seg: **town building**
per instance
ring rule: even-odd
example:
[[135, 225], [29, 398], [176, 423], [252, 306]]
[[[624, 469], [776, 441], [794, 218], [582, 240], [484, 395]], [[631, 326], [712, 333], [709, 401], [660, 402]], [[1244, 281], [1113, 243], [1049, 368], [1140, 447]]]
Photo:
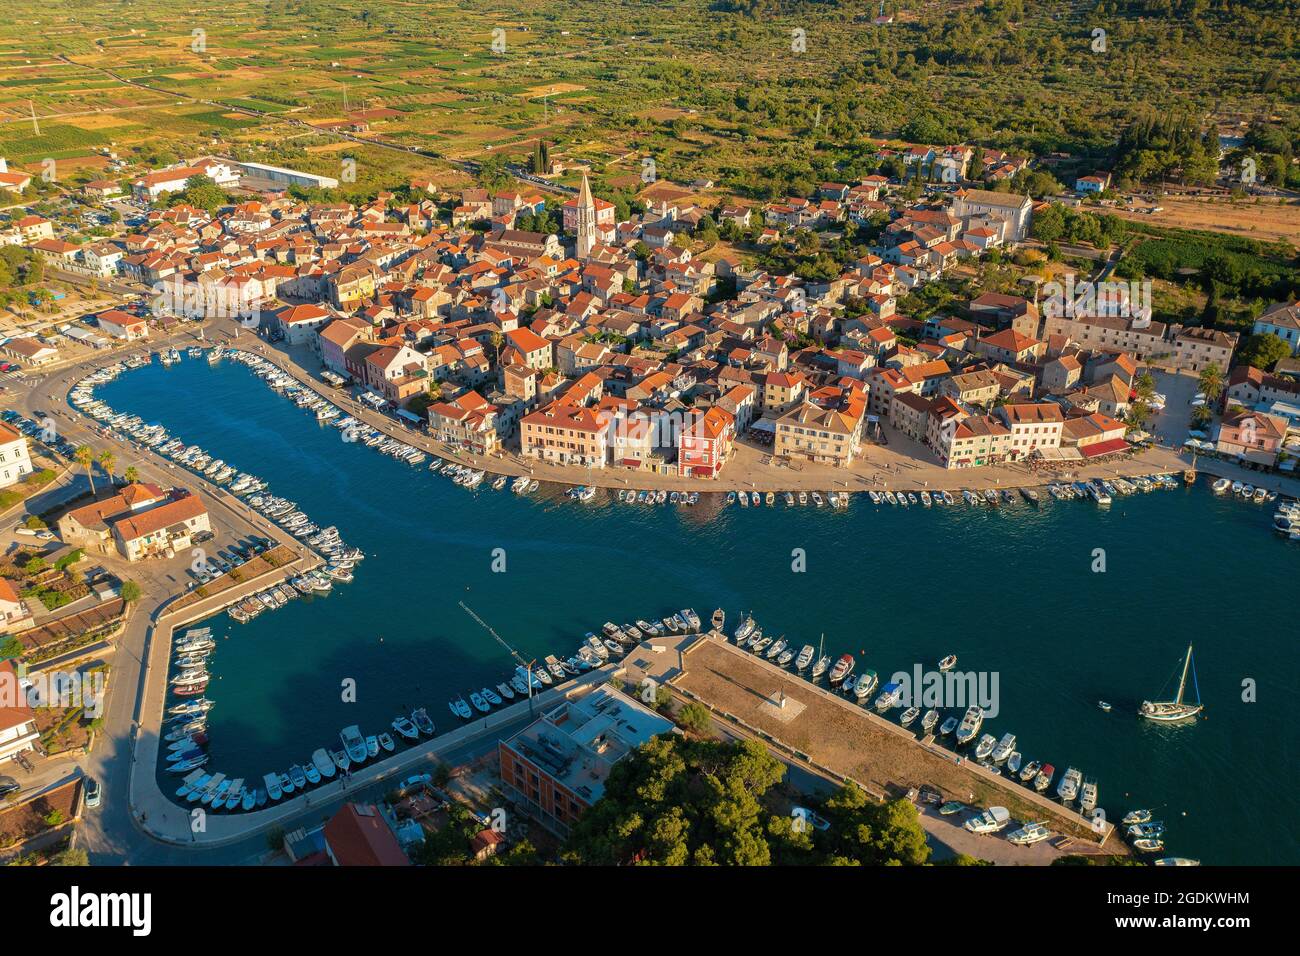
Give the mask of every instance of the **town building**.
[[7, 423], [0, 422], [0, 488], [8, 487], [18, 482], [33, 471], [26, 437]]
[[500, 780], [508, 796], [526, 806], [540, 824], [561, 835], [566, 834], [583, 812], [601, 798], [612, 767], [654, 737], [675, 731], [674, 723], [609, 685], [601, 685], [581, 697], [558, 704], [515, 735], [498, 743]]
[[40, 739], [34, 712], [27, 702], [26, 690], [21, 686], [14, 665], [6, 660], [0, 662], [0, 764], [10, 760], [19, 754], [34, 751]]
[[604, 468], [608, 460], [610, 423], [608, 418], [587, 407], [560, 402], [553, 403], [524, 417], [521, 422], [521, 451], [524, 456], [561, 464], [574, 464], [592, 468]]

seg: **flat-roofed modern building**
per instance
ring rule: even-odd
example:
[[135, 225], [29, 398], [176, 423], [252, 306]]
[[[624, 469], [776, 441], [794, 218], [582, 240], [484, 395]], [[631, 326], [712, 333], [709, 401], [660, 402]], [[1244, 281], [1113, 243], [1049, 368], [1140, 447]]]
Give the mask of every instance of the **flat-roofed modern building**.
[[331, 189], [339, 186], [339, 180], [331, 177], [253, 162], [232, 162], [231, 165], [238, 169], [244, 177], [268, 182], [280, 185], [310, 188]]
[[627, 695], [603, 685], [580, 698], [557, 705], [513, 737], [499, 742], [500, 777], [507, 793], [530, 806], [541, 825], [564, 836], [583, 811], [601, 798], [611, 767], [653, 737], [675, 730], [675, 725]]

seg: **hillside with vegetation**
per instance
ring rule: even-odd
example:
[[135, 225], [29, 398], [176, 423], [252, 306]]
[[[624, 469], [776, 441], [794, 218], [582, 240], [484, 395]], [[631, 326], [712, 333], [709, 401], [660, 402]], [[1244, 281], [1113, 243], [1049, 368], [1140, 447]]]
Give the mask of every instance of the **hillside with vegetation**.
[[[19, 163], [125, 146], [145, 162], [162, 163], [216, 144], [240, 157], [295, 164], [336, 175], [341, 156], [359, 159], [358, 188], [417, 166], [418, 160], [338, 142], [311, 127], [364, 109], [392, 111], [373, 118], [372, 133], [450, 159], [500, 156], [528, 163], [539, 135], [564, 155], [603, 165], [631, 153], [654, 157], [660, 178], [704, 178], [757, 200], [797, 192], [828, 178], [847, 180], [877, 170], [872, 141], [972, 142], [1038, 156], [1065, 151], [1088, 163], [1112, 165], [1130, 182], [1211, 177], [1214, 130], [1227, 126], [1247, 137], [1262, 176], [1296, 176], [1298, 69], [1296, 0], [1074, 0], [887, 0], [888, 23], [876, 24], [876, 4], [830, 0], [513, 0], [503, 3], [377, 0], [362, 7], [348, 0], [230, 1], [220, 17], [168, 0], [49, 0], [38, 23], [0, 25], [0, 153]], [[27, 118], [32, 108], [47, 117], [38, 135]]]

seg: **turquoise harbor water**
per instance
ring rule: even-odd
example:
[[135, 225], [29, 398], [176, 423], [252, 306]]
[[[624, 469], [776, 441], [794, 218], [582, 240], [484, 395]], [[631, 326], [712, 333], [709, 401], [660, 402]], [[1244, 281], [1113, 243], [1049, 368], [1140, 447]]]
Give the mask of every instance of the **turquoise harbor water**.
[[[474, 492], [353, 443], [275, 394], [243, 366], [186, 359], [169, 370], [156, 364], [124, 375], [97, 392], [115, 408], [139, 415], [257, 475], [368, 554], [353, 583], [238, 625], [224, 615], [210, 621], [220, 642], [212, 664], [211, 770], [253, 778], [304, 760], [320, 745], [338, 747], [338, 728], [354, 723], [376, 734], [399, 712], [424, 703], [442, 730], [453, 724], [446, 700], [507, 678], [515, 667], [500, 645], [458, 606], [462, 599], [523, 654], [572, 653], [584, 633], [606, 621], [657, 617], [684, 606], [727, 609], [729, 632], [748, 608], [769, 633], [815, 644], [824, 632], [827, 653], [850, 652], [882, 676], [956, 652], [963, 670], [998, 672], [1000, 714], [985, 724], [991, 733], [1015, 732], [1025, 757], [1078, 768], [1099, 781], [1100, 803], [1114, 819], [1136, 806], [1159, 806], [1169, 852], [1215, 863], [1300, 864], [1300, 804], [1292, 787], [1296, 765], [1296, 600], [1300, 550], [1269, 532], [1271, 509], [1215, 499], [1202, 481], [1197, 487], [1119, 498], [1107, 512], [1082, 501], [983, 509], [876, 508], [860, 494], [848, 510], [726, 507], [712, 494], [692, 509], [623, 505], [605, 493], [582, 505], [553, 492], [524, 498], [484, 487]], [[1137, 703], [1161, 693], [1190, 639], [1196, 643], [1200, 689], [1209, 717], [1192, 726], [1160, 727], [1135, 719]], [[507, 572], [492, 573], [492, 551], [505, 548]], [[807, 572], [790, 570], [795, 547], [806, 551]], [[1256, 681], [1256, 703], [1242, 702], [1242, 682]], [[342, 702], [342, 684], [356, 680], [357, 702]], [[1106, 573], [1091, 571], [1096, 548], [1105, 549]], [[1110, 715], [1096, 708], [1098, 698], [1115, 705]]]

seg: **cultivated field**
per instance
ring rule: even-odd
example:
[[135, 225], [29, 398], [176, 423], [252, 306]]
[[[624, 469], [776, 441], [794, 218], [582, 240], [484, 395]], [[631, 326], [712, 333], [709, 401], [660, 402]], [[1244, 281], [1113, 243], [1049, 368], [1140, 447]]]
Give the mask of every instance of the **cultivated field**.
[[1300, 201], [1241, 201], [1176, 199], [1160, 201], [1161, 212], [1151, 214], [1120, 208], [1113, 210], [1123, 218], [1155, 225], [1230, 233], [1264, 241], [1282, 240], [1300, 246]]

